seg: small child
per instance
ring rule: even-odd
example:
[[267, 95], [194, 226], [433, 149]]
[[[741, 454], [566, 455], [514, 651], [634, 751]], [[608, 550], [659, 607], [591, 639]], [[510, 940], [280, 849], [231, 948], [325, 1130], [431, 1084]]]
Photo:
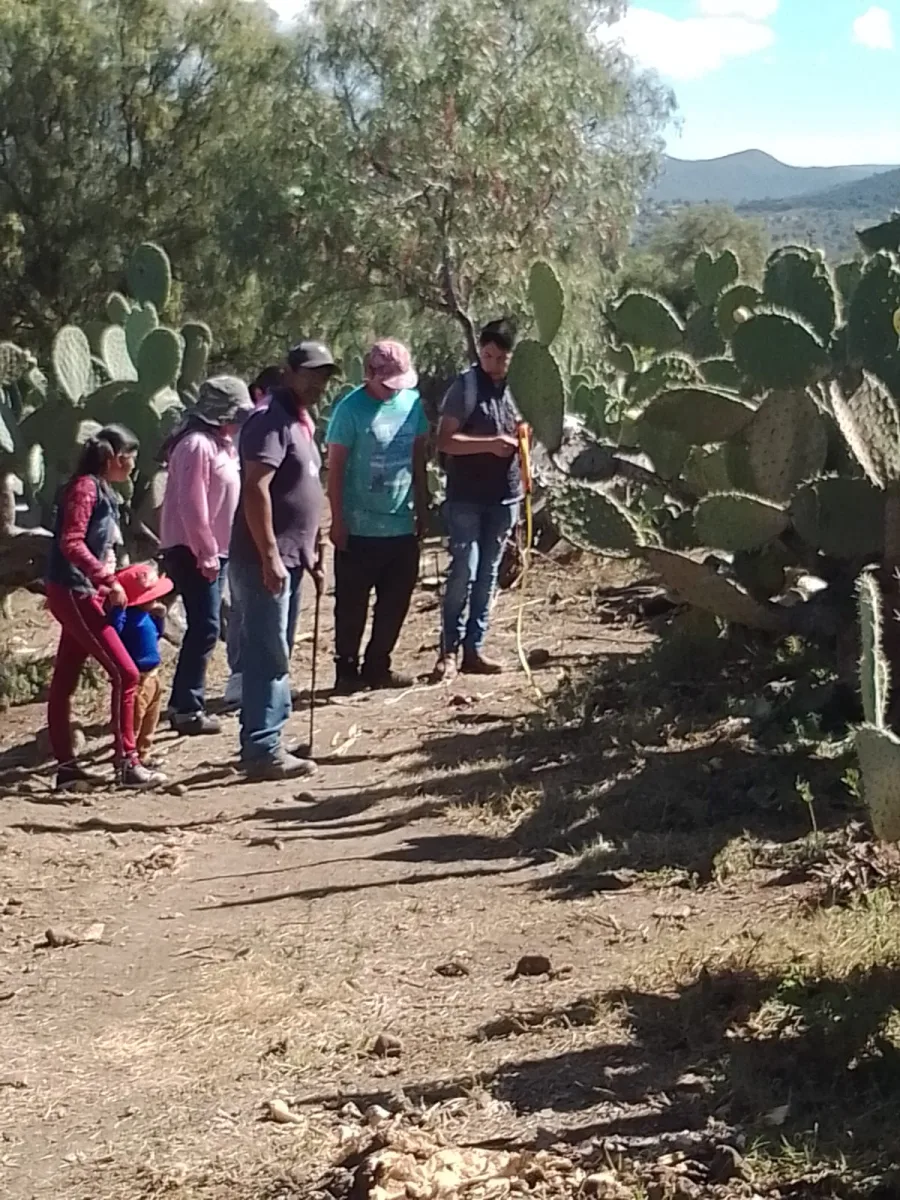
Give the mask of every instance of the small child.
[[141, 675], [135, 702], [135, 736], [137, 753], [140, 761], [145, 767], [153, 769], [151, 757], [154, 736], [160, 720], [162, 699], [160, 640], [165, 628], [166, 606], [160, 601], [172, 591], [174, 586], [171, 579], [159, 576], [153, 563], [130, 565], [115, 576], [125, 592], [128, 608], [115, 608], [110, 611], [109, 620]]

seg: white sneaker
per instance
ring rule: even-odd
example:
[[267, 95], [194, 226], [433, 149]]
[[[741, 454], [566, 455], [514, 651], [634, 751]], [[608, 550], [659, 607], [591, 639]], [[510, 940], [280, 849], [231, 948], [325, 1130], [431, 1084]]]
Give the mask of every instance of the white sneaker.
[[242, 674], [232, 674], [228, 679], [224, 693], [224, 702], [227, 707], [240, 707], [242, 700]]

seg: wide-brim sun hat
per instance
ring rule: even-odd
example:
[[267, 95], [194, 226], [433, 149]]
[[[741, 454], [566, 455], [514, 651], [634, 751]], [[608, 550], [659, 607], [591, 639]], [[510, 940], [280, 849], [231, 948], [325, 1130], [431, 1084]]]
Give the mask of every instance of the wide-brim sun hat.
[[165, 576], [160, 576], [154, 565], [150, 563], [141, 563], [128, 566], [117, 573], [115, 577], [124, 590], [129, 608], [153, 602], [172, 592], [174, 588], [173, 580]]
[[190, 413], [210, 426], [218, 428], [229, 425], [240, 424], [255, 409], [247, 384], [242, 380], [234, 376], [222, 375], [207, 379], [200, 387], [197, 401]]
[[381, 339], [372, 346], [365, 358], [365, 374], [367, 378], [379, 383], [390, 389], [398, 391], [415, 388], [418, 382], [418, 375], [413, 366], [410, 352], [404, 344], [392, 339]]

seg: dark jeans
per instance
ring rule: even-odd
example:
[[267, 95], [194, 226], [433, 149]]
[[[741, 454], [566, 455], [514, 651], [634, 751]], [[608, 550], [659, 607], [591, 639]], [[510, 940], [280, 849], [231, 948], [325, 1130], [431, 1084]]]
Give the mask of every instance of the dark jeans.
[[280, 594], [274, 595], [264, 587], [261, 565], [257, 563], [231, 561], [230, 580], [236, 607], [243, 613], [241, 655], [242, 695], [241, 722], [241, 757], [244, 764], [275, 760], [281, 749], [281, 733], [291, 713], [290, 661], [299, 608], [302, 567], [291, 570]]
[[192, 715], [205, 711], [205, 680], [208, 661], [218, 641], [220, 629], [221, 583], [225, 563], [223, 559], [219, 575], [214, 581], [207, 580], [198, 569], [193, 553], [185, 545], [166, 549], [164, 561], [166, 570], [183, 602], [186, 615], [187, 627], [181, 646], [173, 682], [170, 704], [170, 710], [175, 715]]
[[455, 655], [461, 644], [466, 651], [480, 653], [487, 634], [491, 606], [504, 549], [517, 524], [519, 504], [477, 504], [448, 500], [444, 506], [444, 516], [449, 537], [450, 568], [445, 590], [443, 613], [443, 652]]
[[335, 653], [339, 662], [357, 662], [367, 618], [372, 589], [376, 596], [371, 636], [365, 655], [364, 672], [378, 674], [390, 669], [391, 657], [409, 608], [419, 569], [419, 542], [414, 535], [395, 537], [349, 537], [346, 550], [335, 553]]

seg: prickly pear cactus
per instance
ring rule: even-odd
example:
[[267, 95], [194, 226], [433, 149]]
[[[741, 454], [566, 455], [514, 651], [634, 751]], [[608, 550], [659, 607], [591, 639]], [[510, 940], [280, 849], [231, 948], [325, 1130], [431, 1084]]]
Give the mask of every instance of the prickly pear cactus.
[[618, 335], [631, 345], [650, 349], [661, 353], [681, 348], [684, 332], [682, 322], [670, 304], [662, 298], [643, 291], [635, 291], [626, 295], [611, 308], [610, 319]]
[[695, 290], [700, 304], [704, 306], [714, 306], [720, 295], [737, 282], [740, 271], [739, 262], [732, 251], [726, 250], [714, 259], [710, 253], [704, 250], [698, 256], [695, 262], [694, 275]]
[[195, 395], [206, 374], [213, 339], [211, 329], [204, 322], [191, 322], [184, 325], [181, 330], [184, 347], [181, 374], [178, 384], [179, 391]]
[[125, 330], [128, 351], [133, 363], [137, 363], [142, 342], [149, 334], [159, 327], [159, 320], [156, 308], [150, 301], [143, 304], [136, 304], [132, 309], [125, 323]]
[[726, 344], [718, 325], [714, 309], [710, 307], [698, 307], [691, 312], [686, 321], [684, 331], [684, 344], [687, 351], [696, 359], [716, 357], [724, 353], [726, 349]]
[[630, 403], [641, 404], [653, 398], [660, 393], [682, 385], [689, 385], [701, 382], [700, 372], [697, 365], [692, 358], [687, 355], [675, 352], [657, 357], [645, 370], [635, 372], [628, 381], [627, 394]]
[[828, 430], [814, 402], [806, 391], [770, 391], [741, 436], [747, 453], [753, 490], [761, 496], [777, 503], [787, 502], [805, 480], [816, 477], [824, 471], [828, 453]]
[[834, 332], [838, 317], [838, 306], [833, 279], [821, 253], [802, 247], [791, 246], [778, 249], [770, 257], [766, 265], [763, 290], [768, 303], [777, 308], [797, 314], [807, 322], [823, 342], [827, 342]]
[[650, 549], [644, 552], [650, 566], [677, 599], [730, 622], [770, 632], [782, 632], [785, 627], [785, 614], [775, 606], [764, 604], [756, 600], [734, 582], [719, 574], [709, 564], [697, 562], [685, 554], [663, 549]]
[[517, 345], [509, 370], [509, 384], [523, 417], [532, 427], [535, 436], [552, 455], [558, 450], [562, 442], [565, 411], [565, 395], [559, 368], [550, 350], [540, 342], [526, 338]]
[[662, 393], [649, 402], [641, 415], [644, 421], [677, 434], [691, 445], [699, 446], [727, 441], [741, 431], [750, 422], [755, 410], [750, 403], [731, 393], [706, 387], [695, 386], [676, 389]]
[[161, 247], [152, 243], [144, 243], [136, 249], [128, 265], [127, 278], [130, 294], [143, 304], [151, 303], [159, 313], [164, 311], [168, 303], [172, 280], [171, 265], [167, 254]]
[[60, 330], [53, 343], [51, 358], [55, 380], [59, 390], [72, 405], [79, 405], [88, 391], [91, 378], [91, 351], [89, 342], [82, 330], [75, 326], [69, 325]]
[[900, 347], [893, 323], [894, 315], [900, 306], [900, 262], [895, 254], [881, 251], [867, 262], [853, 296], [847, 316], [849, 357], [852, 362], [872, 372], [884, 382], [895, 396], [900, 396]]
[[545, 346], [549, 346], [557, 335], [563, 320], [565, 305], [563, 289], [556, 273], [550, 265], [543, 261], [538, 261], [533, 264], [530, 274], [528, 294], [537, 324], [539, 341]]
[[36, 366], [36, 360], [31, 353], [10, 342], [0, 342], [0, 387], [5, 387], [16, 382]]
[[110, 323], [124, 327], [131, 312], [132, 306], [129, 300], [120, 293], [114, 291], [108, 298], [106, 304], [106, 314]]
[[732, 553], [757, 550], [778, 538], [789, 526], [789, 518], [783, 508], [754, 496], [734, 492], [711, 494], [700, 500], [693, 515], [698, 544]]
[[900, 840], [900, 739], [888, 729], [876, 728], [867, 725], [860, 728], [855, 734], [855, 745], [860, 767], [863, 799], [868, 809], [876, 837], [886, 841], [895, 842]]
[[151, 396], [163, 389], [174, 389], [181, 369], [182, 352], [180, 340], [171, 329], [158, 328], [147, 335], [141, 343], [137, 365], [140, 387], [145, 394]]
[[791, 502], [789, 511], [794, 529], [809, 546], [834, 558], [852, 560], [876, 559], [884, 550], [884, 495], [867, 480], [831, 476], [808, 482], [798, 490]]
[[125, 329], [119, 325], [114, 324], [107, 327], [101, 337], [101, 356], [112, 381], [137, 381], [137, 371], [129, 353]]
[[861, 644], [860, 681], [865, 721], [872, 726], [885, 727], [890, 697], [891, 682], [889, 663], [883, 648], [883, 608], [880, 588], [873, 572], [868, 570], [858, 579], [857, 586]]
[[736, 313], [744, 310], [752, 312], [764, 302], [762, 294], [758, 289], [748, 284], [737, 284], [725, 292], [719, 299], [716, 306], [716, 318], [722, 336], [727, 340], [731, 339], [739, 323]]
[[632, 557], [641, 543], [637, 524], [628, 509], [607, 492], [592, 484], [570, 482], [554, 497], [553, 510], [560, 529], [567, 539], [579, 547], [609, 556]]
[[774, 308], [760, 308], [736, 327], [731, 339], [732, 354], [740, 371], [762, 390], [804, 388], [824, 378], [830, 370], [831, 360], [824, 345], [810, 325], [792, 313]]
[[847, 445], [869, 479], [880, 489], [900, 480], [900, 409], [885, 385], [873, 375], [864, 373], [862, 384], [849, 398], [845, 397], [839, 383], [833, 382], [830, 393], [831, 405], [835, 419]]

